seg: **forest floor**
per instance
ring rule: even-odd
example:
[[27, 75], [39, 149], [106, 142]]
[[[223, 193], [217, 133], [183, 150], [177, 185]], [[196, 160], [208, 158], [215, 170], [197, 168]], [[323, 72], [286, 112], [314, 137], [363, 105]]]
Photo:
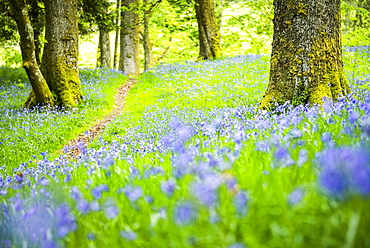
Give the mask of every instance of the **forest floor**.
[[94, 139], [103, 132], [107, 124], [114, 120], [118, 116], [121, 114], [124, 108], [125, 99], [128, 93], [132, 86], [136, 83], [136, 79], [129, 78], [126, 83], [119, 88], [115, 96], [115, 102], [114, 109], [110, 113], [105, 116], [93, 126], [88, 129], [84, 132], [80, 134], [74, 139], [70, 141], [67, 145], [66, 155], [70, 158], [78, 158], [81, 154], [82, 147], [87, 147], [88, 143]]

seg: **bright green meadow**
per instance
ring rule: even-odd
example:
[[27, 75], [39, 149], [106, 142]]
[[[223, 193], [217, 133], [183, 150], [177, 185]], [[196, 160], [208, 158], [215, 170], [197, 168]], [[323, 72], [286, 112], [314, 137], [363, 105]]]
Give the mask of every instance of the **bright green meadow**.
[[258, 112], [258, 104], [267, 88], [269, 68], [269, 55], [244, 55], [220, 60], [159, 65], [141, 75], [125, 100], [125, 111], [110, 123], [102, 134], [87, 147], [79, 146], [81, 157], [69, 159], [60, 151], [66, 143], [113, 109], [113, 97], [117, 88], [128, 79], [116, 71], [84, 69], [81, 73], [85, 102], [73, 110], [25, 110], [20, 107], [30, 91], [25, 74], [19, 69], [0, 68], [0, 113], [0, 247], [233, 247], [370, 247], [370, 96], [369, 92], [370, 72], [369, 46], [346, 49], [343, 56], [347, 78], [352, 86], [352, 94], [334, 104], [327, 101], [322, 107], [281, 105], [272, 113]]

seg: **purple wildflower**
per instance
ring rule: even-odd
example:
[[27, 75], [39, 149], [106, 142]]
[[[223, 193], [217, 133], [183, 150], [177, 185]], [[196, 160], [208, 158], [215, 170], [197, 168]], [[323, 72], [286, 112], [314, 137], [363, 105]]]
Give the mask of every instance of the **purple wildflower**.
[[358, 149], [346, 147], [342, 147], [335, 149], [329, 149], [324, 151], [319, 158], [319, 163], [321, 166], [321, 170], [319, 176], [319, 183], [328, 194], [334, 197], [345, 197], [351, 194], [360, 194], [366, 196], [370, 194], [370, 154], [369, 149]]
[[57, 233], [58, 237], [62, 238], [69, 234], [71, 232], [75, 231], [76, 227], [77, 229], [77, 225], [75, 219], [75, 218], [70, 211], [70, 207], [66, 205], [62, 204], [55, 210], [54, 214], [57, 220], [57, 224], [56, 229], [57, 227]]
[[303, 149], [302, 148], [299, 152], [297, 164], [297, 166], [301, 167], [299, 166], [301, 166], [308, 161], [308, 154], [307, 150]]
[[99, 211], [100, 209], [100, 204], [96, 201], [94, 201], [90, 203], [90, 210], [93, 211]]
[[192, 193], [197, 199], [200, 203], [206, 206], [214, 206], [217, 202], [217, 194], [216, 189], [209, 187], [205, 184], [196, 182], [197, 183], [193, 183], [191, 187]]
[[87, 234], [87, 239], [90, 240], [95, 240], [96, 238], [95, 234], [90, 232], [90, 233]]
[[268, 141], [259, 141], [261, 142], [257, 142], [256, 145], [256, 151], [268, 152], [270, 150], [270, 146]]
[[233, 244], [227, 247], [228, 248], [246, 248], [246, 246], [244, 244], [240, 243], [237, 243]]
[[101, 197], [101, 195], [103, 191], [107, 192], [109, 190], [107, 185], [106, 184], [102, 184], [102, 185], [97, 186], [93, 188], [91, 192], [92, 196], [96, 199], [100, 199]]
[[143, 194], [142, 188], [139, 186], [134, 187], [130, 185], [127, 185], [123, 190], [123, 191], [128, 199], [132, 202], [134, 202], [138, 200]]
[[173, 195], [176, 185], [176, 181], [174, 179], [170, 179], [166, 181], [163, 181], [161, 184], [161, 190], [169, 197], [171, 197]]
[[322, 142], [327, 143], [330, 141], [331, 141], [332, 135], [330, 132], [324, 132], [321, 137]]
[[89, 212], [90, 208], [89, 202], [84, 199], [80, 199], [77, 204], [77, 209], [80, 213], [85, 214], [87, 214]]
[[296, 189], [289, 194], [288, 198], [288, 202], [290, 205], [294, 205], [298, 203], [303, 199], [304, 195], [304, 190], [302, 188], [298, 188]]
[[245, 216], [247, 213], [247, 205], [248, 199], [247, 194], [245, 191], [241, 190], [237, 192], [234, 197], [234, 205], [236, 209], [237, 214], [240, 216]]
[[70, 196], [73, 200], [77, 201], [81, 199], [82, 197], [82, 195], [78, 187], [77, 186], [73, 186], [71, 189]]
[[109, 219], [113, 219], [119, 214], [119, 210], [116, 205], [114, 201], [110, 199], [106, 202], [104, 211], [107, 218]]
[[196, 212], [195, 208], [192, 203], [188, 202], [184, 202], [175, 207], [174, 211], [175, 215], [175, 223], [178, 225], [188, 225], [190, 224], [195, 220], [196, 216]]
[[120, 233], [121, 237], [131, 241], [134, 240], [138, 239], [137, 238], [137, 234], [134, 231], [130, 230], [122, 230]]

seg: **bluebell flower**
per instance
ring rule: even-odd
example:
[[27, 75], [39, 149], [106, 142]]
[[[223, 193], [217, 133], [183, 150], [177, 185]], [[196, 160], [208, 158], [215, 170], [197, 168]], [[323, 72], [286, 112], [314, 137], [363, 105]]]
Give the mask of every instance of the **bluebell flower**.
[[301, 166], [308, 161], [308, 153], [306, 149], [301, 149], [299, 152], [297, 164], [297, 166], [301, 167], [299, 166]]
[[103, 164], [102, 168], [105, 169], [107, 169], [114, 164], [114, 161], [113, 156], [109, 155], [103, 160]]
[[45, 178], [43, 178], [39, 180], [38, 183], [39, 184], [43, 186], [45, 186], [49, 185], [49, 180]]
[[131, 202], [135, 202], [136, 201], [141, 197], [142, 197], [143, 193], [142, 188], [140, 186], [136, 186], [134, 187], [130, 185], [127, 185], [127, 186], [123, 188], [123, 191], [126, 196]]
[[122, 230], [120, 233], [121, 237], [131, 241], [134, 240], [138, 239], [137, 238], [137, 234], [134, 231], [130, 230]]
[[175, 207], [174, 212], [175, 223], [178, 225], [188, 225], [192, 223], [195, 220], [196, 216], [196, 210], [193, 204], [189, 202], [183, 202], [181, 203]]
[[107, 185], [106, 184], [102, 184], [102, 185], [97, 186], [92, 189], [91, 192], [92, 196], [96, 199], [100, 199], [101, 197], [102, 192], [108, 192], [108, 190], [109, 190]]
[[234, 244], [233, 244], [227, 247], [228, 248], [246, 248], [248, 247], [241, 243], [236, 243]]
[[270, 146], [269, 141], [259, 141], [261, 142], [256, 142], [256, 151], [267, 152], [270, 150]]
[[119, 209], [117, 207], [115, 203], [112, 199], [109, 199], [106, 203], [105, 205], [104, 212], [106, 216], [108, 219], [112, 219], [116, 218], [119, 213]]
[[188, 126], [182, 126], [181, 128], [177, 129], [177, 131], [178, 137], [181, 142], [185, 142], [189, 139], [194, 135], [194, 132], [192, 128]]
[[40, 245], [44, 248], [59, 248], [60, 246], [56, 242], [52, 240], [48, 240], [47, 238], [44, 238], [41, 243], [43, 245]]
[[302, 137], [302, 132], [297, 128], [293, 128], [291, 131], [292, 137], [294, 138], [298, 138]]
[[90, 210], [93, 211], [100, 211], [100, 204], [96, 201], [92, 201], [90, 204]]
[[81, 153], [82, 154], [86, 154], [87, 150], [85, 147], [84, 143], [82, 142], [84, 141], [78, 140], [76, 144], [76, 146], [79, 150]]
[[163, 176], [164, 172], [162, 167], [152, 167], [150, 168], [146, 170], [145, 170], [144, 174], [144, 178], [146, 178], [146, 179], [150, 177], [151, 176], [157, 175], [158, 174], [162, 174]]
[[358, 148], [343, 147], [335, 149], [327, 149], [320, 154], [318, 162], [320, 166], [319, 183], [328, 194], [334, 197], [344, 198], [350, 195], [355, 194], [366, 196], [370, 194], [370, 150], [368, 147], [357, 149]]
[[71, 181], [72, 177], [70, 173], [68, 173], [65, 177], [64, 182], [67, 183]]
[[326, 143], [330, 141], [331, 141], [332, 136], [331, 132], [324, 132], [321, 137], [322, 142]]
[[87, 214], [89, 212], [90, 208], [89, 202], [84, 199], [80, 199], [79, 201], [78, 199], [77, 205], [77, 209], [80, 213], [85, 214]]
[[77, 227], [76, 221], [70, 210], [70, 207], [64, 204], [62, 204], [55, 210], [54, 215], [57, 221], [56, 225], [57, 233], [58, 237], [62, 238], [69, 234], [71, 232], [75, 231]]
[[303, 199], [304, 195], [304, 190], [302, 188], [298, 188], [296, 189], [289, 194], [288, 198], [288, 202], [290, 205], [294, 205], [298, 203]]
[[354, 123], [359, 119], [360, 115], [356, 110], [352, 110], [349, 114], [348, 118], [349, 122], [353, 124]]
[[217, 202], [218, 197], [217, 196], [217, 192], [215, 188], [208, 187], [207, 185], [203, 183], [196, 182], [192, 184], [191, 189], [192, 193], [197, 199], [200, 203], [206, 206], [214, 206]]
[[248, 201], [248, 197], [246, 192], [242, 190], [239, 190], [235, 195], [233, 201], [236, 211], [239, 216], [245, 216], [247, 213], [248, 207], [247, 205]]
[[90, 240], [95, 240], [96, 238], [95, 234], [90, 232], [87, 234], [87, 239]]
[[163, 181], [161, 184], [161, 188], [162, 192], [163, 192], [169, 197], [171, 197], [173, 194], [175, 190], [176, 185], [176, 181], [174, 179], [170, 179], [166, 181]]
[[78, 187], [77, 186], [73, 186], [70, 191], [70, 196], [73, 200], [77, 201], [81, 199], [82, 197], [82, 195]]

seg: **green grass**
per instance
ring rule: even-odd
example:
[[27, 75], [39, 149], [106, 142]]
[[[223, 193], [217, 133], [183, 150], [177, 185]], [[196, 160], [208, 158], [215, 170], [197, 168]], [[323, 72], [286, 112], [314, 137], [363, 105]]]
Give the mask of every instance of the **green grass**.
[[4, 165], [11, 169], [23, 162], [27, 162], [31, 157], [31, 155], [38, 155], [42, 152], [46, 151], [55, 154], [67, 144], [67, 142], [86, 130], [113, 109], [114, 101], [114, 97], [117, 88], [123, 84], [127, 78], [121, 74], [104, 70], [91, 70], [87, 69], [81, 70], [82, 90], [84, 98], [84, 102], [74, 110], [68, 111], [31, 111], [21, 108], [30, 91], [30, 87], [23, 69], [0, 68], [1, 75], [0, 94], [1, 99], [0, 108], [2, 119], [0, 123], [0, 165]]

